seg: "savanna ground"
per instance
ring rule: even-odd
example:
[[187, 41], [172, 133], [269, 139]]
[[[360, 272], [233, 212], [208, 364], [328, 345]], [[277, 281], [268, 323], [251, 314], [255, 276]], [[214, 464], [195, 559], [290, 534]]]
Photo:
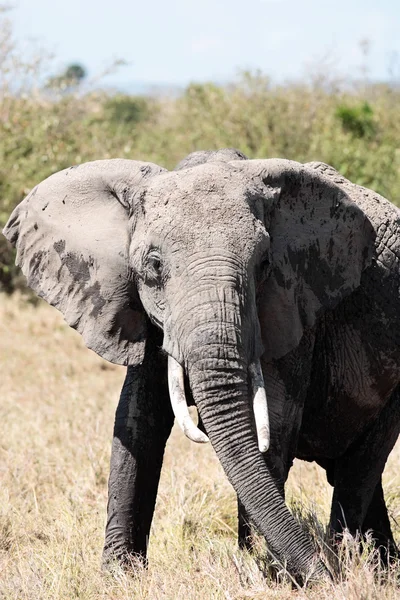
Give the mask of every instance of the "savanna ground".
[[[236, 507], [235, 496], [210, 446], [199, 446], [191, 443], [175, 427], [167, 446], [149, 549], [150, 568], [133, 576], [116, 568], [113, 573], [102, 574], [100, 567], [106, 511], [108, 469], [114, 413], [125, 369], [109, 364], [84, 347], [79, 335], [67, 327], [59, 313], [43, 303], [34, 306], [19, 296], [0, 296], [0, 600], [92, 599], [126, 600], [130, 599], [169, 600], [228, 600], [272, 598], [296, 598], [364, 600], [398, 598], [400, 594], [396, 581], [400, 576], [400, 566], [386, 575], [379, 570], [367, 546], [350, 560], [351, 543], [346, 545], [343, 555], [343, 577], [334, 585], [328, 584], [303, 591], [294, 590], [289, 582], [277, 584], [270, 579], [266, 568], [264, 543], [258, 539], [254, 556], [240, 552], [236, 545]], [[314, 466], [297, 460], [288, 484], [288, 502], [323, 548], [323, 528], [327, 521], [331, 493], [322, 471]], [[384, 483], [396, 539], [400, 541], [400, 529], [396, 523], [400, 513], [399, 445], [390, 457], [385, 473]]]

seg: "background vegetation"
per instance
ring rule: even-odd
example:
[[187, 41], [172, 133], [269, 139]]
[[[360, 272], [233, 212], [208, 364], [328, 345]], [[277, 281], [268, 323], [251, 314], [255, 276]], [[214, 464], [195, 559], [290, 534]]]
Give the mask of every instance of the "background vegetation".
[[[10, 22], [0, 16], [0, 227], [4, 224], [13, 208], [33, 186], [51, 174], [70, 165], [96, 159], [119, 157], [152, 161], [172, 169], [191, 150], [237, 147], [251, 157], [284, 157], [300, 161], [321, 160], [331, 164], [353, 181], [373, 188], [396, 203], [400, 198], [400, 86], [371, 83], [363, 76], [357, 81], [342, 81], [331, 76], [328, 67], [310, 75], [308, 82], [275, 85], [262, 73], [241, 73], [233, 84], [222, 86], [211, 83], [192, 83], [177, 97], [137, 97], [100, 91], [98, 82], [87, 83], [85, 70], [79, 65], [70, 65], [61, 75], [48, 74], [51, 63], [42, 52], [25, 57], [14, 44]], [[2, 238], [0, 242], [0, 286], [9, 291], [22, 283], [13, 264], [13, 253]]]

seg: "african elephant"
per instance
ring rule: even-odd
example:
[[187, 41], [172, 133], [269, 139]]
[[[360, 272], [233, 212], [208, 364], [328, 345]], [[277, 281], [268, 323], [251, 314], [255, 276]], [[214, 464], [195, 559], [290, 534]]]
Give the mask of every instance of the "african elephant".
[[[171, 173], [155, 164], [120, 159], [91, 162], [56, 173], [37, 186], [14, 211], [3, 233], [18, 248], [17, 259], [32, 288], [63, 313], [67, 323], [81, 333], [87, 346], [110, 361], [129, 366], [116, 416], [109, 483], [108, 517], [104, 555], [123, 559], [135, 553], [145, 557], [165, 444], [175, 417], [189, 438], [202, 442], [209, 438], [239, 500], [241, 542], [246, 543], [247, 515], [265, 537], [269, 549], [298, 579], [325, 577], [327, 572], [317, 552], [284, 502], [283, 486], [295, 455], [324, 465], [334, 489], [330, 527], [335, 532], [372, 529], [378, 543], [395, 548], [381, 485], [382, 469], [399, 433], [400, 402], [398, 398], [400, 333], [399, 274], [399, 210], [378, 194], [353, 184], [323, 163], [302, 164], [284, 159], [249, 160], [236, 150], [192, 153]], [[196, 404], [202, 427], [193, 425], [186, 404]]]

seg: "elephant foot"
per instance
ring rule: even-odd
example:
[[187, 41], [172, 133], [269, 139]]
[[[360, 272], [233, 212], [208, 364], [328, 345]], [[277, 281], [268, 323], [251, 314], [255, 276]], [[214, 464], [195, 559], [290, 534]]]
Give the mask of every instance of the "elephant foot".
[[241, 522], [240, 516], [239, 518], [238, 531], [238, 545], [241, 550], [245, 550], [251, 552], [254, 548], [255, 543], [252, 531], [251, 525], [246, 521]]
[[238, 536], [238, 545], [240, 550], [245, 550], [249, 552], [252, 552], [254, 548], [254, 540], [251, 534], [247, 534], [243, 536]]
[[148, 568], [148, 559], [145, 553], [131, 551], [125, 548], [104, 548], [102, 557], [101, 568], [103, 572], [112, 572], [116, 569], [121, 569], [126, 572], [136, 573]]
[[364, 553], [366, 545], [375, 553], [376, 563], [379, 563], [380, 571], [389, 569], [393, 566], [398, 566], [400, 558], [400, 551], [393, 539], [389, 539], [374, 531], [370, 530], [361, 532], [357, 531], [353, 533], [346, 529], [340, 532], [332, 531], [330, 541], [333, 553], [337, 558], [337, 563], [340, 570], [341, 556], [346, 555], [351, 558], [360, 556]]
[[381, 565], [384, 568], [390, 568], [391, 566], [398, 565], [400, 557], [399, 549], [395, 543], [390, 541], [384, 545], [385, 544], [380, 544], [376, 547], [378, 551]]
[[379, 562], [382, 569], [390, 569], [390, 567], [399, 564], [400, 555], [399, 550], [393, 538], [389, 538], [379, 532], [369, 530], [362, 536], [366, 543], [371, 542], [377, 555], [377, 559]]
[[394, 541], [382, 486], [381, 477], [376, 485], [361, 526], [359, 516], [362, 512], [361, 508], [354, 510], [354, 506], [347, 502], [348, 509], [344, 510], [339, 502], [333, 503], [331, 518], [331, 537], [338, 554], [342, 553], [340, 547], [350, 534], [354, 540], [354, 544], [350, 544], [350, 551], [362, 553], [366, 544], [372, 547], [382, 568], [386, 569], [394, 564], [398, 564], [400, 557], [399, 549]]

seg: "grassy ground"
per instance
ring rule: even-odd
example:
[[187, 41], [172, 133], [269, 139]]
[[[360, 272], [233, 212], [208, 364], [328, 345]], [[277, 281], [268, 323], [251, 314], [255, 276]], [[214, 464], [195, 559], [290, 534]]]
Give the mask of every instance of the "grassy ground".
[[[58, 313], [44, 304], [34, 307], [17, 298], [0, 297], [0, 600], [92, 599], [235, 600], [270, 598], [318, 598], [363, 600], [399, 598], [400, 590], [396, 585], [400, 567], [386, 577], [379, 572], [368, 549], [351, 561], [346, 555], [351, 543], [345, 548], [343, 561], [346, 578], [339, 583], [299, 592], [292, 589], [289, 583], [275, 584], [258, 568], [263, 564], [263, 544], [254, 557], [238, 552], [236, 545], [236, 516], [235, 497], [210, 447], [197, 446], [188, 442], [180, 431], [174, 430], [167, 447], [150, 544], [150, 568], [134, 577], [117, 570], [112, 574], [102, 574], [99, 569], [105, 519], [107, 477], [114, 412], [125, 369], [108, 364], [84, 347], [78, 335], [67, 327]], [[324, 524], [329, 510], [330, 492], [322, 472], [313, 465], [297, 462], [290, 476], [288, 496], [291, 506], [318, 536], [316, 517]], [[385, 474], [385, 486], [397, 539], [400, 535], [396, 521], [400, 511], [400, 476], [398, 468], [400, 451], [399, 445], [391, 455]]]

